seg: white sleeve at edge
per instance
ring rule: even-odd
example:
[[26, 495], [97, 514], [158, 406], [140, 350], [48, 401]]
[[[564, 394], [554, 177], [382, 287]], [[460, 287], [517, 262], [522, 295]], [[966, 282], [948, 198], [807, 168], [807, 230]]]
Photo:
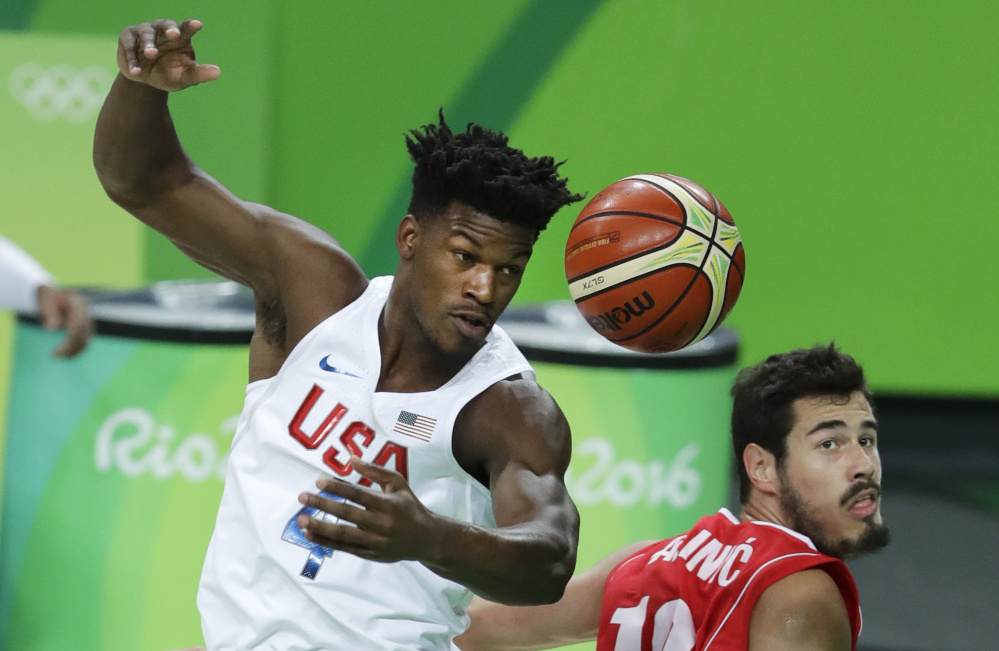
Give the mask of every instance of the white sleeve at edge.
[[14, 243], [0, 235], [0, 309], [6, 309], [33, 314], [37, 309], [37, 291], [40, 285], [54, 285], [54, 278], [42, 265]]

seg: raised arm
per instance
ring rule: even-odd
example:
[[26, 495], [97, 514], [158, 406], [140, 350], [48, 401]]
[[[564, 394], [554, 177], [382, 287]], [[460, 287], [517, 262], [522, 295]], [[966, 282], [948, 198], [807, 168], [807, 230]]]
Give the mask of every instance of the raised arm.
[[94, 162], [97, 175], [110, 198], [152, 228], [165, 235], [196, 262], [227, 277], [267, 293], [274, 279], [269, 278], [266, 240], [270, 222], [281, 220], [279, 214], [266, 207], [241, 201], [197, 167], [182, 149], [168, 107], [168, 94], [219, 78], [219, 67], [197, 64], [191, 38], [203, 27], [199, 21], [189, 19], [178, 26], [173, 20], [159, 20], [126, 28], [119, 37], [117, 58], [119, 73], [98, 117], [94, 142]]
[[[119, 38], [117, 57], [119, 72], [100, 114], [95, 133], [93, 158], [98, 177], [110, 198], [145, 223], [166, 236], [192, 259], [209, 269], [254, 289], [259, 313], [276, 322], [263, 325], [270, 340], [286, 350], [318, 322], [358, 296], [367, 282], [362, 272], [331, 236], [310, 224], [260, 204], [240, 200], [196, 165], [182, 148], [168, 108], [168, 94], [217, 79], [221, 73], [216, 66], [197, 63], [191, 39], [203, 28], [199, 21], [158, 20], [124, 29]], [[273, 337], [273, 332], [286, 332], [287, 337]]]
[[476, 596], [467, 610], [471, 620], [469, 628], [454, 640], [456, 646], [463, 651], [530, 651], [555, 648], [581, 642], [595, 640], [598, 630], [605, 583], [611, 570], [629, 556], [653, 542], [645, 541], [626, 546], [603, 558], [590, 568], [573, 576], [570, 580], [561, 599], [557, 603], [533, 606], [510, 606], [488, 601]]
[[417, 560], [439, 575], [465, 585], [479, 595], [507, 604], [553, 603], [561, 597], [575, 565], [579, 518], [563, 482], [570, 455], [569, 425], [553, 399], [532, 381], [518, 380], [498, 383], [469, 403], [460, 414], [454, 430], [454, 452], [460, 464], [490, 486], [496, 527], [484, 527], [454, 520], [429, 511], [418, 501], [401, 474], [352, 459], [355, 470], [381, 487], [380, 492], [333, 479], [317, 482], [322, 490], [343, 497], [361, 508], [312, 494], [302, 494], [301, 501], [358, 526], [329, 523], [302, 515], [298, 522], [308, 539], [323, 545], [377, 561]]

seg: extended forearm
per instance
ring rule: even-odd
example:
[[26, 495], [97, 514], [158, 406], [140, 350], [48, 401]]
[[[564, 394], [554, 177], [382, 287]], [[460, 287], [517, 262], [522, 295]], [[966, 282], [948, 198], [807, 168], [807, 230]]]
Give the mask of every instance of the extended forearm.
[[423, 560], [423, 564], [438, 574], [467, 586], [475, 593], [492, 601], [513, 605], [527, 605], [553, 603], [561, 597], [575, 567], [576, 554], [575, 537], [568, 535], [572, 525], [561, 527], [537, 521], [501, 528], [489, 528], [449, 521], [438, 527], [440, 543], [428, 547], [434, 550], [434, 558]]
[[141, 207], [150, 203], [160, 189], [167, 183], [171, 173], [185, 170], [187, 161], [179, 142], [167, 105], [168, 93], [144, 84], [131, 81], [119, 74], [112, 87], [98, 118], [95, 134], [93, 157], [98, 176], [106, 192], [117, 203], [129, 209]]
[[598, 633], [605, 583], [610, 572], [621, 562], [654, 541], [644, 541], [629, 545], [608, 555], [586, 570], [573, 576], [566, 588], [563, 596], [556, 604], [525, 607], [513, 607], [475, 598], [467, 610], [471, 620], [470, 627], [453, 641], [461, 651], [519, 651], [554, 648], [595, 639]]

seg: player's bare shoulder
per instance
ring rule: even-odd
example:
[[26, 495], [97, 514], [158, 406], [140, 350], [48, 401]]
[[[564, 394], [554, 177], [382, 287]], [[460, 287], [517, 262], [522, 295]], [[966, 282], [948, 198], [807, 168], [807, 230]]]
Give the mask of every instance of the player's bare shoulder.
[[797, 649], [850, 650], [852, 643], [850, 621], [842, 596], [832, 577], [822, 569], [809, 569], [794, 573], [776, 582], [765, 590], [754, 607], [750, 623], [750, 649]]
[[[554, 472], [561, 475], [568, 466], [571, 449], [571, 437], [568, 421], [552, 396], [533, 379], [518, 375], [496, 383], [471, 400], [460, 412], [455, 424], [453, 449], [458, 462], [477, 478], [488, 477], [487, 466], [491, 461], [500, 463], [514, 456], [531, 467], [539, 474]], [[475, 471], [470, 470], [469, 465], [475, 466]]]

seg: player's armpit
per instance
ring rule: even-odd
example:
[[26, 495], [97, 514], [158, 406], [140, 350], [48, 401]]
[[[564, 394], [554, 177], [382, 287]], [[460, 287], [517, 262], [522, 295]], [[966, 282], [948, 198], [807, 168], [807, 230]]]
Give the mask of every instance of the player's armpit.
[[852, 644], [852, 634], [848, 614], [841, 594], [833, 579], [822, 569], [810, 569], [795, 573], [775, 583], [764, 591], [754, 608], [750, 621], [749, 650], [754, 651], [850, 651]]

